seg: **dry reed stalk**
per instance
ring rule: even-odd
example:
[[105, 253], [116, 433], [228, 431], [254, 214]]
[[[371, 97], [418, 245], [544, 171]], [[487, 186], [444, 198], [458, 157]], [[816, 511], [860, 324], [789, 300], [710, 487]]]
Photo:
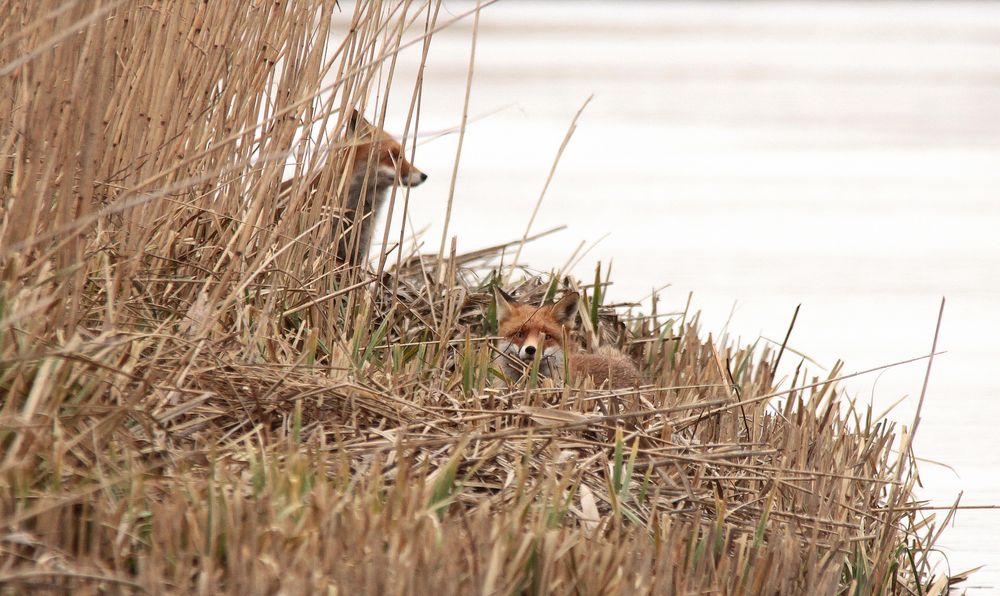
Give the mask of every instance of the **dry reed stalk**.
[[557, 152], [545, 182], [527, 223], [521, 243], [519, 244], [511, 266], [516, 267], [520, 259], [520, 255], [530, 233], [536, 217], [560, 161], [563, 153], [568, 145], [576, 129], [577, 123], [584, 110], [593, 98], [591, 94], [584, 102], [574, 116]]
[[[545, 593], [925, 593], [950, 581], [928, 559], [941, 525], [914, 500], [915, 462], [908, 450], [897, 456], [898, 429], [838, 397], [839, 366], [827, 378], [775, 380], [770, 350], [703, 340], [688, 304], [678, 316], [632, 309], [625, 315], [602, 303], [607, 277], [592, 284], [499, 277], [492, 264], [513, 243], [465, 254], [402, 255], [392, 270], [338, 267], [326, 248], [337, 228], [328, 194], [307, 193], [309, 179], [343, 190], [345, 178], [324, 156], [350, 142], [310, 129], [341, 130], [343, 115], [396, 85], [391, 61], [402, 49], [423, 43], [438, 29], [440, 3], [374, 2], [357, 4], [347, 30], [332, 27], [333, 0], [274, 3], [75, 2], [6, 0], [0, 21], [0, 334], [0, 590], [96, 593]], [[500, 282], [528, 301], [542, 301], [564, 285], [584, 291], [588, 308], [582, 343], [619, 345], [639, 362], [650, 384], [638, 390], [610, 392], [552, 382], [497, 387], [489, 337], [496, 327], [488, 290]], [[289, 195], [278, 195], [289, 155], [296, 160]]]

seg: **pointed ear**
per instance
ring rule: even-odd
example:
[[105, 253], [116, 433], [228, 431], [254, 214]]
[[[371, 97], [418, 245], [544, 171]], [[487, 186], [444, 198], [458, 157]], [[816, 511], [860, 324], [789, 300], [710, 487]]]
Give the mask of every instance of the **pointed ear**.
[[577, 312], [580, 294], [576, 292], [572, 292], [565, 295], [557, 302], [551, 306], [553, 315], [557, 322], [563, 325], [572, 326]]
[[495, 286], [494, 291], [496, 302], [496, 312], [497, 322], [502, 321], [509, 317], [511, 313], [518, 304], [518, 302], [511, 296], [502, 290], [499, 286]]
[[351, 113], [348, 118], [347, 126], [346, 130], [349, 136], [357, 134], [363, 135], [368, 133], [370, 126], [366, 119], [361, 114], [357, 109], [352, 109]]

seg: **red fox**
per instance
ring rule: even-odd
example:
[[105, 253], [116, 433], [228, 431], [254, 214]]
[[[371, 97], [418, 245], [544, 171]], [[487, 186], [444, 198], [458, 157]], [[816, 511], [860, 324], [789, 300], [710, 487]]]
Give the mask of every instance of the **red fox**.
[[525, 369], [532, 365], [535, 359], [539, 359], [539, 374], [551, 377], [561, 376], [564, 360], [568, 361], [571, 377], [575, 379], [591, 378], [597, 386], [616, 388], [636, 387], [642, 379], [633, 362], [624, 354], [608, 346], [595, 353], [580, 352], [578, 346], [569, 337], [578, 310], [579, 294], [575, 292], [564, 295], [558, 302], [538, 307], [522, 304], [501, 289], [495, 288], [499, 334], [503, 337], [498, 346], [503, 355], [502, 370], [507, 377], [519, 378]]
[[385, 205], [389, 190], [394, 186], [415, 187], [423, 183], [428, 176], [405, 159], [403, 148], [401, 144], [381, 129], [369, 123], [355, 109], [348, 122], [348, 138], [357, 136], [354, 152], [344, 151], [345, 169], [350, 172], [348, 197], [344, 204], [348, 217], [358, 229], [358, 254], [361, 259], [370, 249], [373, 226]]
[[[402, 145], [389, 134], [365, 120], [358, 111], [354, 110], [348, 120], [346, 134], [347, 144], [334, 158], [335, 171], [340, 173], [347, 172], [348, 180], [347, 195], [342, 203], [344, 220], [341, 229], [345, 231], [337, 243], [337, 251], [339, 259], [355, 263], [363, 261], [369, 252], [374, 224], [385, 205], [389, 190], [394, 186], [415, 187], [423, 183], [428, 176], [415, 167], [405, 158]], [[310, 192], [318, 192], [322, 176], [317, 174], [310, 184]], [[294, 180], [282, 182], [280, 191], [283, 195], [291, 190]]]

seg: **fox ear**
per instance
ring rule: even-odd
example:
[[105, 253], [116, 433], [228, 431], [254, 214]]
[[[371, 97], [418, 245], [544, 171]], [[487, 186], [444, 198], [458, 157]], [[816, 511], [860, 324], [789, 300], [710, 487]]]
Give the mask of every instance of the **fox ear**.
[[576, 292], [572, 292], [565, 295], [557, 302], [551, 306], [553, 315], [557, 322], [563, 325], [572, 326], [578, 307], [580, 294]]
[[346, 128], [348, 135], [361, 134], [366, 134], [369, 129], [370, 125], [357, 109], [352, 109], [351, 113], [348, 118], [347, 127]]
[[496, 313], [497, 321], [505, 320], [511, 313], [517, 305], [518, 303], [515, 299], [504, 291], [499, 286], [495, 286], [494, 291], [496, 302]]

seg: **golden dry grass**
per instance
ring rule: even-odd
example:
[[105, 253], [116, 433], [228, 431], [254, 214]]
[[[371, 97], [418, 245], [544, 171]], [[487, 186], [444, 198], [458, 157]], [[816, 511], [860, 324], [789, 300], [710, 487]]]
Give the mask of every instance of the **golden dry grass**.
[[[79, 2], [0, 0], [0, 170], [2, 282], [0, 289], [0, 590], [88, 593], [431, 593], [924, 594], [948, 584], [926, 558], [939, 532], [913, 501], [915, 461], [897, 426], [841, 400], [836, 387], [839, 367], [823, 378], [773, 379], [773, 351], [699, 337], [696, 316], [604, 306], [601, 283], [558, 282], [585, 292], [580, 342], [617, 344], [636, 358], [650, 384], [618, 393], [544, 382], [501, 387], [492, 376], [490, 291], [501, 247], [468, 254], [406, 255], [397, 250], [366, 268], [340, 267], [329, 257], [337, 201], [297, 183], [278, 205], [286, 159], [295, 159], [294, 182], [326, 176], [333, 188], [344, 183], [321, 157], [345, 139], [302, 134], [318, 121], [333, 131], [352, 105], [383, 113], [373, 100], [391, 86], [395, 50], [421, 51], [440, 22], [437, 3], [370, 2], [355, 9], [351, 30], [329, 30], [335, 2]], [[553, 295], [559, 285], [506, 269], [501, 280], [529, 301]], [[418, 114], [396, 115], [413, 141]], [[405, 209], [407, 197], [399, 191], [390, 208]]]

